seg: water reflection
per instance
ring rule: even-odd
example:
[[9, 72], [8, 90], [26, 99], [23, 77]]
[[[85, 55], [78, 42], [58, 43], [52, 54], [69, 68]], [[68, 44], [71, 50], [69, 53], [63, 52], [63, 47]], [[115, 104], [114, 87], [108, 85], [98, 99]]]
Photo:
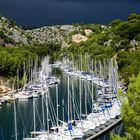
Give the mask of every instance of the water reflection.
[[[33, 123], [33, 109], [35, 109], [35, 112], [36, 130], [42, 130], [43, 128], [43, 116], [44, 118], [45, 128], [47, 128], [47, 124], [48, 120], [46, 118], [47, 113], [46, 110], [46, 101], [44, 96], [44, 98], [40, 97], [40, 98], [28, 100], [21, 101], [17, 101], [16, 104], [17, 125], [18, 129], [18, 138], [19, 140], [23, 137], [27, 137], [33, 129], [34, 124]], [[14, 114], [13, 107], [14, 109], [13, 103], [11, 104], [5, 104], [0, 110], [0, 140], [14, 140], [14, 134], [15, 136], [14, 129]], [[59, 98], [58, 102], [59, 106], [59, 119], [63, 120], [63, 106], [65, 111], [64, 114], [64, 120], [67, 121], [67, 107], [68, 101], [67, 103], [68, 96], [68, 92], [67, 81], [68, 77], [66, 75], [62, 75], [61, 78], [61, 83], [60, 83], [58, 88]], [[74, 88], [75, 100], [75, 101], [79, 106], [79, 80], [77, 79], [70, 78], [70, 90], [73, 83]], [[51, 88], [50, 89], [50, 93], [49, 106], [52, 106], [53, 103], [54, 109], [54, 113], [56, 113], [56, 90], [55, 86]], [[82, 108], [82, 113], [86, 113], [85, 107], [84, 98], [85, 86], [84, 88], [85, 83], [86, 82], [82, 81]], [[118, 126], [112, 131], [116, 132], [123, 133], [123, 126], [122, 124]], [[50, 119], [49, 124], [52, 125], [52, 119], [56, 120], [55, 119], [55, 116], [53, 116], [51, 108], [49, 107], [49, 113], [50, 111], [49, 117]], [[90, 95], [87, 96], [89, 104], [88, 102], [87, 112], [91, 112], [91, 108], [90, 103], [91, 105], [91, 100]], [[102, 140], [109, 140], [110, 138], [110, 134], [108, 133], [100, 137], [99, 139]], [[96, 99], [95, 88], [94, 90], [94, 99]], [[65, 107], [62, 102], [63, 98], [65, 101]], [[35, 106], [33, 108], [33, 102], [35, 102]], [[86, 85], [90, 86], [92, 85], [88, 84]], [[43, 108], [42, 105], [42, 101], [43, 103]], [[91, 87], [88, 88], [91, 89]], [[41, 109], [44, 108], [43, 110]]]

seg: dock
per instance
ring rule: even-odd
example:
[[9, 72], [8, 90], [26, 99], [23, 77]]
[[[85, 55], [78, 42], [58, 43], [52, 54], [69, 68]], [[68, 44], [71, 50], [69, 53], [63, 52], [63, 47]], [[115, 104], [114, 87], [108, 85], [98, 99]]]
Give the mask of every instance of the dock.
[[116, 119], [115, 119], [113, 123], [106, 127], [102, 130], [91, 136], [85, 139], [86, 140], [93, 140], [97, 138], [108, 131], [112, 128], [119, 124], [122, 120], [121, 116], [120, 118]]

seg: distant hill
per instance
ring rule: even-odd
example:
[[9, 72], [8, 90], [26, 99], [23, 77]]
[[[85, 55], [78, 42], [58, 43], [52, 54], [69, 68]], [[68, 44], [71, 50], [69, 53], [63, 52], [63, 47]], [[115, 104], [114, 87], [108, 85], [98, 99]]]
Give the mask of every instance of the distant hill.
[[27, 45], [31, 42], [28, 37], [28, 36], [25, 32], [24, 30], [17, 26], [16, 27], [16, 22], [12, 20], [9, 20], [4, 17], [0, 17], [0, 45], [10, 46], [21, 45]]
[[5, 17], [0, 17], [0, 45], [3, 46], [14, 46], [18, 47], [22, 46], [26, 46], [30, 45], [34, 43], [40, 44], [44, 44], [52, 42], [61, 42], [65, 40], [65, 38], [69, 36], [72, 32], [80, 30], [79, 29], [79, 27], [77, 27], [70, 25], [63, 25], [57, 26], [43, 27], [31, 30], [25, 30], [20, 27], [17, 26], [15, 21], [6, 19]]
[[[0, 58], [1, 62], [0, 67], [0, 73], [3, 77], [3, 75], [15, 75], [17, 67], [22, 71], [23, 67], [23, 63], [25, 60], [27, 64], [30, 57], [32, 56], [32, 59], [34, 59], [34, 54], [40, 57], [47, 55], [51, 56], [52, 60], [61, 59], [65, 57], [69, 57], [70, 59], [74, 59], [78, 64], [79, 59], [79, 55], [83, 55], [87, 54], [95, 61], [100, 61], [103, 63], [105, 59], [111, 58], [115, 56], [117, 58], [118, 66], [119, 71], [122, 79], [124, 79], [126, 84], [129, 84], [129, 77], [133, 75], [133, 74], [137, 75], [140, 70], [140, 63], [139, 59], [140, 49], [140, 15], [135, 14], [131, 14], [126, 21], [122, 21], [118, 19], [114, 20], [108, 25], [92, 24], [83, 24], [83, 23], [75, 25], [61, 25], [46, 27], [48, 26], [29, 30], [22, 29], [22, 28], [17, 26], [15, 21], [7, 19], [3, 17], [0, 17]], [[10, 46], [12, 49], [7, 48]]]
[[[104, 60], [110, 58], [115, 57], [117, 58], [119, 73], [121, 77], [121, 79], [124, 79], [125, 83], [129, 85], [129, 80], [130, 76], [139, 74], [140, 68], [140, 19], [140, 15], [138, 15], [134, 13], [129, 15], [126, 21], [122, 21], [118, 19], [114, 20], [109, 24], [105, 26], [103, 25], [97, 25], [93, 24], [85, 25], [84, 24], [79, 27], [82, 29], [81, 34], [86, 34], [83, 32], [85, 29], [89, 29], [93, 32], [91, 34], [85, 42], [75, 43], [72, 42], [69, 46], [70, 47], [64, 50], [62, 50], [62, 58], [65, 56], [71, 57], [69, 58], [72, 59], [79, 61], [79, 56], [78, 58], [77, 52], [81, 55], [85, 56], [85, 54], [88, 54], [93, 61], [101, 61], [101, 63], [104, 63]], [[81, 36], [79, 37], [78, 35], [78, 38], [82, 38]]]

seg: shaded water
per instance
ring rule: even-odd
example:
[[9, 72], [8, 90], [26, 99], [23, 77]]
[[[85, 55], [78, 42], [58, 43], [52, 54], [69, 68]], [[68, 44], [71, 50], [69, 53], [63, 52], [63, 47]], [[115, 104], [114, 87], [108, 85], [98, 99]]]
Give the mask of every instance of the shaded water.
[[[19, 140], [22, 139], [23, 136], [27, 137], [33, 129], [33, 100], [35, 101], [36, 126], [37, 130], [42, 130], [43, 128], [43, 123], [42, 98], [40, 97], [41, 98], [34, 99], [21, 101], [17, 101], [16, 103], [17, 117], [18, 137]], [[1, 107], [0, 112], [0, 140], [14, 140], [14, 119], [13, 104], [6, 104]], [[68, 77], [67, 76], [62, 74], [61, 77], [61, 82], [58, 87], [59, 99], [59, 119], [63, 120], [63, 108], [64, 110], [64, 119], [66, 122], [68, 118], [67, 113], [67, 104], [68, 92], [67, 81]], [[71, 86], [73, 81], [74, 88], [75, 100], [78, 109], [79, 105], [79, 80], [70, 78], [70, 94], [71, 92], [72, 87]], [[55, 86], [51, 88], [50, 89], [50, 94], [51, 102], [48, 102], [50, 107], [51, 103], [53, 103], [55, 112], [56, 114], [56, 90]], [[82, 81], [82, 113], [85, 113], [85, 106], [84, 102], [85, 97], [84, 90], [85, 92], [85, 87], [84, 84], [86, 83]], [[90, 93], [88, 93], [87, 100], [87, 111], [91, 113], [91, 105], [90, 107], [91, 100]], [[54, 118], [55, 121], [55, 115], [52, 114], [51, 108], [49, 107], [49, 117], [50, 119], [49, 124], [52, 125], [52, 123], [51, 123]], [[110, 140], [110, 136], [108, 132], [107, 134], [106, 134], [99, 138], [101, 140]], [[45, 100], [43, 101], [44, 107], [45, 124], [48, 124], [47, 123], [46, 116], [46, 102]], [[116, 127], [113, 131], [117, 131], [122, 132], [123, 128], [122, 123], [121, 125]], [[94, 97], [96, 100], [95, 88], [94, 86]], [[65, 101], [65, 105], [62, 104], [62, 99], [66, 100]], [[87, 84], [90, 88], [91, 90], [91, 85]], [[72, 118], [74, 114], [71, 114]]]
[[12, 18], [17, 21], [18, 25], [29, 26], [37, 26], [63, 24], [69, 24], [82, 22], [89, 23], [108, 23], [112, 21], [114, 19], [118, 19], [118, 18], [123, 20], [127, 18], [127, 16], [131, 13], [139, 13], [140, 15], [140, 1], [138, 0], [0, 0], [0, 12], [1, 12], [7, 17]]

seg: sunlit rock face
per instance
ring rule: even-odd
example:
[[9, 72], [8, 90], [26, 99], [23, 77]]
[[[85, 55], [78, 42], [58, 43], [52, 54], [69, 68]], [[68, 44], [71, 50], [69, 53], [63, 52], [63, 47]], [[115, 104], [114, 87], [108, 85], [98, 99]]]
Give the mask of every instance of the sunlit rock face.
[[87, 41], [89, 39], [87, 37], [80, 34], [76, 34], [72, 36], [72, 42], [78, 43]]
[[89, 36], [93, 33], [92, 30], [88, 29], [83, 30], [85, 31], [85, 35], [88, 36]]

